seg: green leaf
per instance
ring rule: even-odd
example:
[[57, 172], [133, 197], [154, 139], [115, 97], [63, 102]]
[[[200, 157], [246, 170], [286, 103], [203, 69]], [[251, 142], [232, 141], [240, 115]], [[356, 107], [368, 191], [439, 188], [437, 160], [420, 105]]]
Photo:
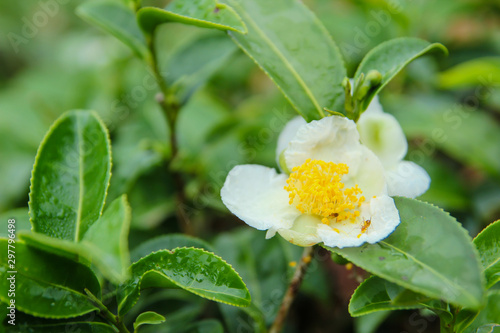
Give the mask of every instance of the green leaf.
[[29, 212], [28, 208], [17, 208], [0, 214], [0, 238], [9, 238], [8, 229], [8, 220], [13, 219], [15, 220], [15, 227], [16, 233], [22, 230], [31, 231], [31, 224], [29, 220]]
[[228, 6], [215, 0], [197, 0], [193, 1], [179, 0], [174, 0], [164, 9], [149, 7], [145, 7], [139, 10], [137, 14], [139, 25], [145, 32], [152, 33], [158, 25], [169, 22], [174, 22], [206, 28], [211, 28], [225, 31], [228, 30], [240, 33], [246, 33], [247, 30], [245, 24], [234, 10]]
[[359, 247], [341, 249], [333, 248], [328, 249], [342, 256], [365, 270], [412, 291], [437, 299], [442, 299], [452, 304], [466, 308], [477, 309], [483, 305], [484, 295], [483, 278], [481, 272], [477, 251], [472, 245], [470, 238], [467, 233], [454, 218], [447, 213], [432, 205], [412, 199], [398, 197], [394, 198], [402, 222], [390, 236], [375, 244], [365, 244]]
[[[495, 332], [499, 328], [489, 324], [495, 324], [500, 325], [500, 290], [490, 290], [487, 296], [487, 303], [485, 308], [481, 310], [477, 316], [471, 324], [464, 331], [465, 333], [480, 332]], [[486, 330], [488, 327], [492, 329], [490, 331]], [[479, 330], [481, 327], [481, 331]]]
[[407, 65], [413, 60], [430, 52], [438, 50], [442, 51], [446, 54], [448, 53], [447, 49], [441, 44], [437, 43], [432, 44], [426, 41], [416, 38], [396, 38], [383, 43], [374, 48], [368, 52], [360, 64], [354, 76], [354, 83], [359, 78], [362, 73], [366, 74], [371, 70], [378, 70], [382, 75], [382, 81], [376, 88], [369, 91], [367, 96], [363, 101], [363, 111], [367, 108], [374, 96], [384, 87]]
[[90, 23], [96, 25], [114, 36], [132, 49], [140, 58], [147, 59], [150, 57], [145, 38], [137, 23], [136, 17], [132, 9], [116, 1], [93, 1], [85, 2], [77, 8], [76, 13], [81, 17]]
[[485, 57], [483, 58], [479, 58], [464, 62], [453, 67], [439, 74], [439, 87], [445, 89], [452, 89], [475, 86], [475, 85], [494, 86], [500, 84], [500, 57]]
[[144, 257], [154, 252], [162, 250], [170, 250], [181, 247], [191, 247], [204, 249], [208, 251], [213, 252], [211, 245], [204, 241], [200, 239], [190, 236], [182, 234], [169, 234], [160, 236], [147, 240], [131, 251], [131, 259], [133, 263]]
[[[246, 283], [252, 296], [252, 305], [245, 308], [237, 308], [228, 306], [224, 304], [219, 305], [229, 332], [239, 332], [243, 329], [250, 332], [267, 332], [266, 326], [271, 325], [279, 310], [280, 302], [286, 291], [288, 285], [287, 281], [291, 278], [294, 269], [289, 266], [289, 262], [300, 260], [302, 249], [278, 237], [266, 240], [262, 232], [249, 228], [242, 228], [219, 235], [214, 244], [218, 255], [222, 255], [238, 272]], [[304, 285], [308, 282], [310, 274], [304, 278]]]
[[124, 282], [128, 277], [128, 268], [130, 264], [130, 258], [128, 246], [128, 239], [131, 216], [131, 210], [125, 195], [123, 195], [111, 203], [102, 216], [95, 224], [91, 226], [81, 242], [85, 249], [101, 272], [110, 280], [119, 283]]
[[375, 276], [372, 276], [364, 281], [356, 290], [351, 298], [349, 305], [349, 312], [354, 317], [362, 316], [380, 311], [392, 310], [413, 309], [427, 308], [432, 310], [448, 323], [454, 318], [449, 310], [447, 304], [439, 300], [435, 300], [423, 295], [412, 291], [393, 283]]
[[[95, 296], [100, 297], [101, 289], [98, 280], [92, 271], [84, 265], [31, 247], [20, 241], [16, 241], [15, 246], [15, 282], [16, 288], [15, 303], [17, 308], [24, 312], [38, 317], [53, 318], [65, 318], [76, 317], [98, 309], [89, 302], [84, 292], [85, 288], [89, 289]], [[6, 250], [0, 257], [0, 300], [5, 303], [9, 302], [8, 293], [10, 282], [6, 279], [11, 276], [12, 267], [8, 266], [13, 262], [8, 262]], [[7, 239], [0, 239], [0, 248], [7, 249], [8, 243]]]
[[175, 90], [181, 101], [185, 103], [194, 92], [201, 86], [221, 67], [225, 64], [230, 57], [237, 50], [237, 46], [226, 36], [217, 34], [218, 35], [211, 35], [203, 36], [197, 39], [175, 52], [164, 67], [167, 74], [165, 78], [168, 84]]
[[[113, 158], [113, 175], [108, 192], [107, 200], [112, 200], [127, 192], [130, 203], [132, 201], [133, 187], [139, 177], [156, 167], [163, 167], [162, 162], [169, 157], [170, 153], [168, 129], [165, 116], [153, 97], [155, 96], [150, 96], [143, 106], [132, 112], [131, 116], [114, 131], [112, 146]], [[156, 85], [147, 85], [151, 90], [156, 89]], [[137, 212], [134, 208], [134, 220]]]
[[80, 243], [76, 243], [72, 241], [64, 240], [50, 237], [40, 233], [31, 233], [24, 231], [22, 231], [17, 234], [18, 238], [25, 242], [28, 246], [66, 258], [89, 266], [91, 265], [92, 260]]
[[250, 302], [250, 295], [248, 290], [239, 275], [232, 267], [219, 257], [212, 253], [201, 249], [189, 248], [178, 248], [171, 251], [164, 250], [153, 253], [130, 266], [132, 278], [122, 286], [118, 293], [118, 307], [120, 316], [129, 311], [136, 303], [141, 289], [156, 287], [161, 288], [180, 288], [202, 297], [215, 301], [238, 306], [248, 306]]
[[88, 229], [101, 215], [109, 183], [111, 166], [111, 152], [108, 132], [95, 113], [83, 111], [70, 111], [61, 116], [52, 126], [40, 146], [33, 169], [31, 181], [29, 206], [33, 231], [57, 238], [76, 241], [81, 240]]
[[37, 233], [19, 233], [19, 237], [29, 245], [54, 254], [87, 264], [93, 263], [106, 278], [114, 282], [119, 283], [124, 282], [128, 277], [128, 269], [130, 262], [128, 246], [128, 237], [131, 215], [129, 206], [126, 200], [126, 196], [124, 195], [111, 203], [99, 220], [91, 226], [81, 242], [77, 243], [71, 241], [56, 239]]
[[419, 302], [429, 300], [425, 296], [416, 294], [414, 295], [421, 298], [415, 297], [413, 302], [409, 302], [406, 304], [397, 304], [396, 299], [408, 290], [403, 287], [395, 284], [375, 276], [372, 276], [364, 281], [355, 291], [351, 298], [349, 305], [349, 313], [354, 317], [362, 316], [368, 314], [379, 311], [407, 309], [422, 308]]
[[139, 326], [147, 324], [154, 324], [152, 325], [160, 324], [164, 322], [165, 322], [165, 317], [157, 313], [152, 311], [148, 311], [148, 312], [141, 313], [136, 319], [133, 325], [134, 329], [135, 333], [136, 332]]
[[20, 326], [16, 325], [11, 329], [7, 327], [6, 333], [31, 333], [35, 332], [40, 333], [66, 333], [70, 332], [89, 333], [115, 333], [116, 331], [113, 327], [103, 323], [93, 322], [95, 323], [83, 322], [68, 322], [66, 323], [54, 324], [40, 325]]
[[294, 108], [308, 121], [321, 118], [325, 115], [323, 108], [335, 111], [343, 111], [344, 90], [341, 85], [342, 81], [347, 74], [339, 50], [322, 24], [302, 2], [297, 0], [256, 0], [252, 1], [242, 0], [224, 0], [231, 5], [242, 18], [248, 28], [248, 33], [244, 35], [230, 32], [232, 38], [262, 69], [277, 85]]
[[500, 281], [500, 219], [487, 227], [473, 240], [474, 244], [478, 250], [484, 270], [484, 274], [486, 278], [486, 288], [490, 288], [495, 284]]

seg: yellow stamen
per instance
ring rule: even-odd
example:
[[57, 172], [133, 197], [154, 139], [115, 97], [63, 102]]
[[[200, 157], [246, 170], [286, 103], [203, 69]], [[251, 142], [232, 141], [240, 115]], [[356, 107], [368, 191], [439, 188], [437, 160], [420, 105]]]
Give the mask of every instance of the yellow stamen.
[[297, 263], [296, 261], [291, 261], [290, 263], [289, 261], [289, 266], [292, 267], [296, 267]]
[[355, 222], [356, 218], [360, 216], [359, 207], [365, 200], [365, 196], [360, 196], [362, 192], [358, 185], [350, 188], [344, 188], [344, 184], [341, 181], [341, 177], [347, 174], [349, 169], [347, 165], [343, 163], [324, 162], [324, 161], [308, 159], [305, 163], [300, 166], [293, 168], [291, 173], [284, 188], [289, 192], [289, 204], [294, 204], [300, 212], [320, 216], [322, 223], [328, 224], [331, 222], [340, 222], [344, 221]]

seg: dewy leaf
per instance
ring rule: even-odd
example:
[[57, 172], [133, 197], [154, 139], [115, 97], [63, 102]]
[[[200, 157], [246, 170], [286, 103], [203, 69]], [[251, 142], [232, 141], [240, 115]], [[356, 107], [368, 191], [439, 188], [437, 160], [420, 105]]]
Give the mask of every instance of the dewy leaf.
[[29, 245], [48, 252], [90, 265], [92, 262], [106, 278], [117, 283], [123, 283], [128, 277], [128, 268], [130, 263], [130, 259], [128, 247], [128, 237], [131, 215], [130, 208], [126, 200], [126, 196], [123, 195], [112, 202], [100, 219], [93, 224], [85, 235], [82, 241], [77, 243], [70, 241], [51, 238], [39, 233], [30, 233], [22, 232], [17, 235]]
[[246, 33], [247, 30], [245, 24], [234, 10], [228, 6], [215, 0], [174, 0], [164, 9], [152, 7], [144, 7], [138, 11], [138, 21], [141, 28], [148, 33], [152, 33], [157, 26], [164, 23], [171, 22], [181, 23], [206, 28], [211, 28], [225, 31], [227, 30], [234, 31], [238, 33]]
[[[16, 264], [15, 283], [16, 287], [15, 304], [18, 309], [33, 316], [49, 318], [65, 318], [76, 317], [98, 309], [89, 302], [84, 292], [85, 288], [89, 289], [95, 296], [100, 297], [101, 289], [98, 280], [92, 271], [86, 266], [68, 259], [51, 254], [31, 247], [20, 241], [15, 242], [15, 256]], [[2, 251], [0, 258], [0, 300], [5, 303], [9, 303], [8, 293], [12, 268], [7, 258], [7, 251]], [[0, 239], [0, 245], [2, 249], [7, 249], [8, 243], [7, 239]]]
[[101, 215], [109, 183], [111, 167], [111, 151], [108, 133], [104, 125], [93, 112], [81, 111], [70, 111], [61, 116], [53, 125], [40, 145], [32, 173], [29, 202], [31, 222], [33, 226], [33, 231], [55, 238], [76, 241], [81, 240], [88, 229]]
[[447, 304], [439, 300], [434, 300], [426, 296], [419, 294], [393, 283], [375, 276], [372, 276], [361, 283], [352, 296], [349, 305], [349, 312], [353, 317], [362, 316], [376, 312], [389, 310], [412, 309], [427, 308], [432, 310], [444, 320], [448, 322], [453, 319], [453, 315], [449, 312]]
[[181, 101], [186, 102], [192, 94], [210, 78], [219, 68], [223, 66], [231, 55], [237, 50], [237, 46], [226, 36], [222, 35], [205, 35], [193, 41], [173, 54], [164, 68], [167, 74], [165, 78], [168, 84], [175, 90]]
[[10, 326], [14, 329], [7, 328], [6, 333], [34, 333], [32, 332], [41, 333], [66, 333], [70, 332], [91, 333], [117, 333], [113, 327], [103, 323], [95, 322], [92, 323], [88, 322], [64, 322], [66, 323], [54, 324], [41, 325], [19, 326]]
[[355, 291], [351, 298], [349, 305], [349, 312], [351, 316], [356, 317], [379, 311], [390, 310], [407, 309], [422, 308], [417, 298], [413, 304], [401, 305], [394, 304], [395, 299], [407, 289], [375, 276], [372, 276], [364, 281]]
[[217, 253], [225, 258], [242, 277], [250, 291], [252, 296], [252, 305], [245, 308], [237, 308], [220, 304], [219, 306], [225, 320], [225, 324], [229, 332], [235, 333], [241, 330], [241, 323], [245, 322], [245, 330], [252, 332], [267, 332], [266, 323], [272, 323], [279, 310], [280, 303], [276, 301], [276, 295], [284, 295], [287, 287], [286, 279], [291, 278], [291, 269], [288, 262], [300, 260], [302, 250], [300, 248], [278, 237], [266, 240], [259, 231], [249, 228], [242, 228], [226, 233], [220, 234], [214, 243]]
[[484, 272], [486, 279], [486, 287], [489, 288], [500, 281], [500, 219], [487, 227], [473, 240], [474, 244], [478, 250], [484, 268]]
[[181, 247], [191, 247], [204, 249], [208, 251], [213, 252], [212, 247], [206, 242], [200, 239], [190, 236], [183, 234], [167, 234], [150, 239], [142, 243], [131, 251], [131, 259], [133, 263], [144, 257], [154, 252], [162, 250], [170, 250]]
[[477, 316], [471, 324], [463, 331], [464, 333], [483, 332], [487, 332], [489, 331], [479, 331], [479, 328], [483, 328], [485, 329], [489, 326], [491, 329], [489, 332], [497, 332], [493, 330], [494, 329], [498, 330], [499, 327], [494, 327], [496, 326], [487, 324], [495, 324], [500, 325], [500, 290], [489, 290], [487, 297], [487, 303], [485, 308], [481, 310]]
[[76, 13], [81, 17], [90, 23], [98, 26], [107, 32], [113, 35], [129, 47], [140, 57], [147, 60], [149, 57], [149, 53], [144, 36], [138, 25], [135, 15], [132, 9], [116, 1], [92, 1], [90, 2], [85, 2], [78, 7]]
[[372, 273], [415, 292], [437, 299], [441, 299], [461, 307], [472, 309], [478, 309], [483, 305], [484, 297], [484, 283], [477, 251], [473, 246], [467, 233], [456, 220], [447, 213], [432, 205], [412, 199], [398, 197], [394, 198], [402, 222], [389, 237], [375, 244], [365, 244], [360, 247], [339, 249], [335, 248], [327, 248], [344, 257], [355, 264]]
[[129, 311], [136, 303], [141, 289], [156, 287], [169, 288], [180, 288], [202, 297], [215, 301], [238, 306], [248, 306], [250, 302], [250, 294], [244, 283], [238, 274], [230, 265], [214, 254], [201, 249], [189, 248], [178, 248], [171, 251], [164, 250], [153, 253], [135, 263], [131, 267], [131, 279], [121, 287], [118, 293], [118, 307], [120, 316]]
[[148, 311], [148, 312], [141, 313], [136, 319], [133, 325], [134, 329], [134, 331], [137, 331], [137, 328], [142, 325], [149, 324], [154, 324], [152, 325], [160, 324], [164, 322], [165, 322], [165, 317], [157, 313], [152, 311]]
[[81, 242], [101, 272], [106, 272], [106, 276], [111, 280], [119, 283], [125, 281], [128, 277], [128, 268], [130, 264], [130, 258], [128, 246], [128, 239], [131, 217], [131, 210], [124, 194], [111, 203], [99, 220], [91, 226]]
[[295, 109], [308, 121], [321, 118], [325, 115], [323, 108], [335, 111], [343, 111], [344, 91], [341, 84], [346, 74], [343, 61], [337, 47], [323, 25], [301, 1], [295, 0], [256, 0], [252, 1], [244, 0], [224, 0], [241, 16], [248, 28], [248, 33], [244, 35], [230, 32], [232, 38], [262, 69], [276, 84]]
[[379, 45], [368, 52], [360, 64], [354, 76], [354, 83], [359, 78], [362, 73], [366, 74], [371, 70], [378, 70], [382, 75], [382, 80], [376, 89], [372, 89], [364, 100], [363, 110], [367, 108], [370, 102], [377, 93], [395, 76], [408, 64], [415, 59], [432, 51], [438, 50], [442, 51], [446, 54], [448, 53], [447, 49], [441, 44], [437, 43], [432, 44], [426, 41], [416, 38], [408, 38], [398, 38], [390, 40]]

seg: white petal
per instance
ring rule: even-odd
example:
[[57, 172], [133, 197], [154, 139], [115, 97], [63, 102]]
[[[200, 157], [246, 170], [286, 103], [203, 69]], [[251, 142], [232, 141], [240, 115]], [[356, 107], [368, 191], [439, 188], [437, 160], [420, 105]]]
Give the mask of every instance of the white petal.
[[292, 227], [289, 229], [279, 229], [277, 230], [280, 235], [288, 241], [295, 245], [307, 247], [321, 242], [321, 239], [318, 235], [317, 227], [321, 224], [321, 219], [315, 216], [303, 214], [298, 217], [295, 220]]
[[361, 145], [357, 152], [358, 156], [357, 159], [350, 159], [346, 157], [354, 157], [352, 152], [347, 153], [343, 162], [349, 166], [349, 173], [341, 178], [346, 187], [351, 187], [357, 184], [362, 191], [362, 195], [367, 199], [383, 194], [387, 194], [387, 189], [383, 166], [380, 161], [374, 153], [366, 147]]
[[287, 176], [282, 174], [277, 174], [274, 169], [258, 165], [240, 165], [235, 167], [229, 172], [221, 192], [222, 201], [231, 212], [249, 225], [260, 230], [265, 230], [271, 228], [290, 228], [296, 217], [301, 214], [297, 209], [289, 204], [288, 192], [284, 188], [286, 182]]
[[407, 141], [403, 131], [397, 120], [390, 114], [379, 112], [374, 112], [368, 113], [364, 112], [361, 116], [357, 124], [362, 143], [372, 150], [381, 160], [384, 167], [389, 168], [394, 166], [403, 159], [407, 152]]
[[[326, 246], [343, 248], [346, 247], [356, 247], [361, 245], [366, 242], [373, 244], [385, 238], [392, 233], [400, 222], [399, 214], [392, 198], [384, 195], [371, 199], [369, 204], [363, 205], [362, 214], [362, 218], [356, 223], [346, 222], [337, 224], [330, 226], [324, 224], [318, 225], [318, 234]], [[363, 225], [366, 220], [371, 221], [365, 232], [361, 230]]]
[[379, 113], [383, 113], [384, 112], [381, 104], [380, 104], [378, 96], [375, 96], [370, 103], [368, 107], [364, 112], [363, 114]]
[[400, 222], [399, 213], [392, 198], [388, 196], [383, 195], [372, 199], [370, 202], [371, 222], [364, 235], [367, 235], [366, 241], [372, 244], [384, 239], [394, 231]]
[[287, 167], [291, 170], [293, 167], [302, 165], [308, 158], [313, 159], [336, 163], [343, 162], [346, 153], [351, 152], [356, 152], [360, 148], [359, 136], [356, 125], [353, 121], [341, 116], [330, 116], [317, 121], [313, 121], [299, 128], [294, 138], [290, 143], [284, 154]]
[[290, 142], [295, 136], [299, 128], [307, 124], [307, 123], [301, 116], [297, 116], [288, 122], [283, 129], [278, 138], [276, 152], [276, 161], [279, 166], [280, 164], [279, 159], [281, 154], [283, 150], [287, 148]]
[[401, 161], [395, 168], [386, 171], [386, 178], [388, 189], [388, 195], [393, 196], [402, 196], [410, 198], [415, 198], [421, 195], [427, 191], [430, 185], [431, 179], [425, 170], [415, 163], [407, 161]]

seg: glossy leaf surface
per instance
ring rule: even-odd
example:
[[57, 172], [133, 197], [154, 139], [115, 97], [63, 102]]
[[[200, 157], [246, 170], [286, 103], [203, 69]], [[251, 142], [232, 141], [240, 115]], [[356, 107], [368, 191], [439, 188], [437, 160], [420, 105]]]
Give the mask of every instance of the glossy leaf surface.
[[500, 280], [500, 220], [493, 223], [484, 229], [474, 240], [474, 244], [478, 250], [484, 268], [484, 272], [486, 279], [486, 287], [490, 288]]
[[130, 264], [130, 258], [128, 246], [128, 239], [131, 217], [131, 210], [125, 195], [123, 195], [111, 203], [101, 217], [88, 231], [85, 235], [81, 243], [86, 249], [92, 259], [102, 272], [107, 272], [107, 277], [113, 281], [120, 283], [124, 281], [128, 276], [128, 268]]
[[144, 36], [137, 23], [136, 17], [132, 9], [116, 1], [92, 1], [82, 3], [77, 9], [77, 14], [87, 21], [99, 27], [109, 33], [113, 35], [129, 47], [141, 58], [148, 59], [149, 53]]
[[182, 234], [168, 234], [153, 238], [141, 244], [137, 247], [131, 251], [131, 259], [133, 263], [144, 257], [154, 252], [162, 250], [171, 250], [180, 247], [191, 247], [204, 249], [208, 251], [212, 251], [212, 247], [206, 242], [200, 239], [190, 236]]
[[167, 82], [177, 94], [183, 102], [186, 102], [190, 96], [208, 80], [217, 70], [221, 68], [230, 57], [237, 49], [237, 46], [226, 36], [217, 34], [200, 37], [174, 53], [165, 66], [165, 78]]
[[193, 1], [179, 0], [175, 0], [168, 5], [165, 9], [150, 7], [145, 7], [139, 10], [138, 15], [138, 21], [143, 30], [152, 33], [157, 25], [169, 22], [174, 22], [197, 26], [204, 28], [210, 28], [222, 30], [229, 30], [241, 33], [245, 33], [246, 29], [245, 25], [235, 11], [230, 7], [215, 0], [199, 0]]
[[344, 257], [355, 264], [389, 281], [413, 291], [437, 299], [442, 299], [450, 303], [467, 308], [478, 309], [483, 305], [484, 289], [484, 284], [476, 249], [472, 246], [470, 238], [467, 233], [453, 217], [435, 206], [412, 199], [397, 197], [395, 201], [402, 222], [390, 236], [376, 244], [367, 244], [354, 248], [327, 248]]
[[165, 321], [165, 317], [157, 313], [152, 311], [148, 311], [148, 312], [141, 313], [136, 319], [133, 326], [136, 332], [139, 326], [148, 324], [149, 325], [154, 325], [163, 323]]
[[[52, 318], [65, 318], [76, 317], [93, 311], [97, 308], [89, 302], [84, 292], [85, 288], [89, 289], [95, 296], [100, 297], [101, 290], [98, 280], [92, 271], [84, 265], [31, 247], [20, 241], [16, 241], [15, 246], [16, 273], [15, 278], [16, 293], [15, 297], [16, 307], [23, 312], [39, 317]], [[7, 259], [7, 251], [3, 252], [0, 258], [0, 300], [6, 304], [9, 300], [8, 296], [9, 282], [8, 277], [12, 276], [10, 264]], [[6, 239], [0, 239], [0, 246], [6, 250], [8, 243]]]
[[370, 91], [368, 96], [364, 101], [363, 109], [366, 109], [374, 96], [395, 76], [407, 65], [415, 59], [432, 51], [439, 50], [447, 54], [447, 50], [442, 44], [436, 43], [432, 44], [426, 41], [416, 38], [398, 38], [383, 43], [379, 45], [366, 54], [359, 66], [354, 77], [355, 82], [363, 72], [365, 75], [371, 70], [378, 70], [382, 75], [382, 80], [380, 84], [377, 88]]
[[111, 154], [108, 133], [104, 125], [93, 112], [81, 111], [70, 111], [61, 116], [52, 126], [39, 148], [32, 174], [29, 203], [31, 222], [33, 226], [33, 231], [55, 238], [77, 241], [81, 240], [86, 232], [95, 221], [100, 217], [103, 207], [110, 176], [111, 166]]
[[95, 323], [87, 322], [72, 322], [68, 323], [65, 323], [49, 325], [41, 325], [23, 326], [15, 327], [15, 329], [7, 329], [6, 333], [35, 333], [66, 333], [70, 332], [89, 333], [115, 333], [116, 331], [113, 327], [103, 323], [93, 322]]
[[[407, 309], [420, 308], [423, 307], [416, 302], [412, 304], [397, 304], [395, 301], [401, 294], [405, 292], [405, 288], [375, 276], [372, 276], [363, 282], [356, 290], [352, 296], [349, 305], [349, 313], [355, 317], [372, 313], [378, 311]], [[424, 295], [422, 300], [427, 300]]]
[[51, 253], [84, 263], [87, 265], [94, 264], [106, 278], [116, 283], [120, 283], [124, 281], [128, 278], [128, 268], [130, 263], [128, 245], [128, 237], [130, 221], [130, 209], [124, 195], [111, 203], [102, 216], [89, 230], [82, 241], [77, 243], [70, 241], [51, 238], [39, 233], [19, 233], [19, 237], [25, 241], [29, 245]]
[[227, 4], [231, 5], [244, 21], [248, 29], [248, 34], [229, 33], [235, 42], [247, 53], [277, 85], [295, 109], [308, 121], [320, 118], [324, 116], [323, 108], [339, 111], [343, 111], [343, 99], [344, 93], [341, 84], [346, 75], [346, 71], [339, 50], [322, 24], [315, 16], [300, 0], [257, 0], [253, 1], [241, 0], [224, 0]]
[[131, 279], [122, 286], [118, 294], [119, 313], [123, 314], [129, 311], [137, 301], [141, 289], [156, 287], [165, 288], [180, 288], [205, 298], [216, 301], [238, 306], [248, 306], [250, 302], [250, 295], [243, 281], [233, 268], [219, 257], [210, 252], [193, 248], [178, 248], [171, 251], [164, 250], [153, 253], [135, 263], [131, 267]]
[[482, 332], [496, 332], [500, 327], [500, 290], [490, 290], [487, 297], [487, 303], [485, 308], [481, 310], [474, 320], [463, 332], [467, 333]]

